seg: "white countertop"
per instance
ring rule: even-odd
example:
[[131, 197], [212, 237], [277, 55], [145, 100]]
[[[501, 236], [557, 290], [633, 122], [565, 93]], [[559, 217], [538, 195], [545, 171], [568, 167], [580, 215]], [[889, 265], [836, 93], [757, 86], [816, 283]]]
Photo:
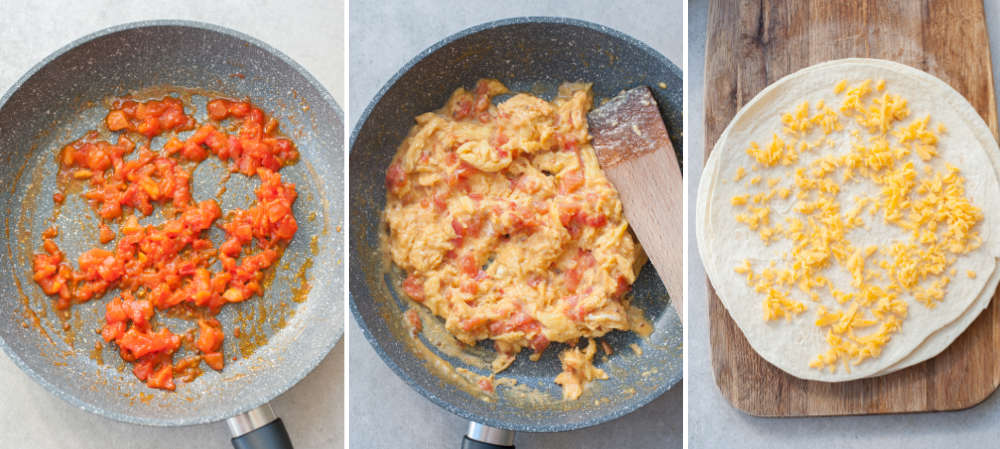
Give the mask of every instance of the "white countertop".
[[[744, 449], [820, 447], [824, 449], [870, 447], [876, 448], [995, 447], [1000, 436], [1000, 395], [995, 394], [976, 407], [963, 411], [953, 412], [847, 417], [773, 419], [752, 417], [732, 407], [719, 391], [715, 384], [711, 368], [705, 276], [698, 253], [695, 239], [693, 214], [689, 214], [689, 286], [687, 299], [689, 335], [687, 340], [689, 399], [689, 445], [690, 449], [739, 447]], [[694, 205], [704, 157], [704, 71], [708, 0], [692, 0], [689, 7], [688, 131], [686, 140], [688, 195], [689, 204]], [[1000, 61], [1000, 5], [994, 0], [986, 0], [986, 13], [995, 75]], [[1000, 78], [994, 77], [995, 89], [1000, 90]]]
[[[0, 92], [4, 92], [27, 71], [46, 56], [77, 38], [115, 24], [154, 19], [183, 19], [207, 22], [231, 28], [258, 38], [288, 55], [306, 68], [329, 90], [340, 105], [344, 107], [343, 0], [262, 2], [178, 0], [149, 4], [137, 1], [60, 1], [31, 2], [24, 0], [0, 0]], [[0, 448], [18, 448], [171, 449], [201, 447], [230, 447], [228, 431], [224, 423], [176, 428], [154, 428], [119, 423], [79, 410], [52, 395], [22, 372], [4, 355], [0, 354]], [[312, 374], [271, 404], [285, 423], [293, 441], [300, 448], [343, 448], [344, 434], [344, 345], [342, 341]]]
[[[522, 0], [501, 2], [479, 1], [448, 2], [447, 9], [432, 0], [419, 0], [393, 5], [377, 0], [352, 0], [350, 4], [350, 89], [351, 127], [381, 86], [407, 62], [421, 51], [447, 36], [477, 24], [502, 18], [533, 15], [566, 16], [603, 24], [644, 41], [682, 68], [683, 53], [681, 0], [639, 0], [631, 2], [591, 0], [555, 1]], [[438, 407], [410, 388], [387, 367], [374, 351], [352, 319], [350, 325], [350, 428], [352, 448], [387, 448], [391, 447], [458, 448], [468, 422]], [[682, 387], [680, 383], [654, 402], [623, 418], [583, 430], [560, 433], [518, 434], [516, 442], [518, 449], [543, 448], [681, 448]]]

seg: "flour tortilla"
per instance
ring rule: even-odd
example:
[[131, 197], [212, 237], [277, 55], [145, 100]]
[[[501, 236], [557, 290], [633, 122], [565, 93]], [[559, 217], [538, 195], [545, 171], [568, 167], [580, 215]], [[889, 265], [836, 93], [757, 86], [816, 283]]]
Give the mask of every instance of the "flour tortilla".
[[958, 336], [962, 334], [975, 319], [988, 307], [1000, 280], [1000, 268], [994, 270], [983, 290], [969, 309], [957, 319], [932, 334], [918, 347], [903, 359], [889, 367], [868, 377], [875, 377], [884, 375], [910, 367], [936, 356], [946, 349]]
[[[1000, 166], [1000, 150], [984, 122], [960, 94], [938, 79], [906, 66], [881, 60], [849, 59], [815, 65], [777, 81], [744, 106], [721, 136], [707, 164], [699, 188], [696, 232], [707, 273], [726, 308], [745, 334], [752, 347], [768, 361], [796, 377], [826, 381], [845, 381], [890, 372], [932, 357], [949, 345], [988, 304], [996, 285], [996, 262], [1000, 249], [1000, 208], [996, 207], [1000, 193], [995, 167]], [[978, 227], [984, 246], [959, 258], [953, 266], [960, 274], [953, 279], [943, 301], [931, 310], [906, 295], [901, 297], [909, 302], [909, 314], [901, 329], [883, 349], [881, 356], [851, 367], [850, 373], [841, 366], [835, 373], [808, 367], [808, 362], [827, 349], [824, 331], [813, 325], [817, 303], [806, 300], [807, 311], [790, 321], [764, 321], [760, 297], [732, 269], [748, 258], [757, 271], [790, 247], [787, 242], [777, 242], [765, 247], [756, 233], [733, 219], [737, 212], [728, 201], [738, 193], [762, 191], [763, 187], [747, 188], [745, 180], [737, 185], [732, 179], [737, 167], [752, 167], [752, 161], [744, 151], [751, 140], [765, 145], [780, 126], [780, 114], [791, 110], [805, 99], [812, 105], [822, 97], [830, 107], [839, 107], [842, 97], [833, 93], [833, 85], [845, 78], [852, 85], [865, 79], [886, 79], [886, 91], [907, 98], [912, 115], [901, 122], [905, 124], [931, 113], [931, 127], [943, 122], [948, 131], [939, 136], [938, 157], [931, 163], [938, 169], [945, 161], [960, 168], [966, 180], [966, 195], [984, 211], [984, 220]], [[902, 237], [902, 232], [882, 225], [865, 212], [862, 216], [870, 230], [853, 230], [849, 236], [860, 247]], [[847, 132], [830, 134], [838, 143], [834, 149], [813, 150], [802, 155], [803, 163], [832, 150], [840, 155], [849, 139]], [[840, 198], [846, 210], [850, 204], [848, 199], [859, 193], [874, 194], [868, 182], [845, 186]], [[848, 285], [848, 276], [838, 267], [823, 273], [837, 285]], [[820, 303], [833, 310], [839, 308], [827, 292], [820, 292]], [[780, 171], [762, 170], [747, 175], [776, 176]], [[847, 129], [854, 127], [853, 121], [840, 118]], [[964, 275], [969, 269], [978, 274], [975, 280]], [[791, 206], [782, 208], [772, 205], [778, 216]], [[781, 185], [789, 185], [788, 175]]]
[[[940, 329], [927, 338], [922, 344], [902, 360], [871, 377], [879, 376], [910, 367], [934, 357], [946, 349], [958, 336], [962, 334], [989, 305], [1000, 281], [1000, 264], [998, 264], [974, 303], [956, 320]], [[1000, 181], [1000, 152], [994, 151], [987, 151], [991, 164]]]
[[[989, 305], [995, 293], [1000, 277], [1000, 267], [996, 267], [990, 276], [988, 281], [976, 299], [960, 317], [933, 333], [913, 351], [895, 364], [867, 377], [878, 377], [913, 366], [936, 356], [949, 346]], [[703, 196], [699, 195], [699, 200], [696, 206], [697, 222], [702, 223], [704, 208], [700, 200]], [[702, 228], [700, 225], [696, 231], [699, 242], [703, 241], [703, 237], [699, 234]], [[706, 174], [715, 169], [706, 165], [705, 170]], [[717, 275], [709, 272], [709, 277], [715, 279]], [[998, 162], [994, 160], [994, 168], [999, 167]], [[715, 165], [712, 161], [708, 161], [710, 165]], [[997, 169], [998, 175], [1000, 177], [1000, 169]], [[705, 250], [701, 250], [702, 254], [705, 255]]]

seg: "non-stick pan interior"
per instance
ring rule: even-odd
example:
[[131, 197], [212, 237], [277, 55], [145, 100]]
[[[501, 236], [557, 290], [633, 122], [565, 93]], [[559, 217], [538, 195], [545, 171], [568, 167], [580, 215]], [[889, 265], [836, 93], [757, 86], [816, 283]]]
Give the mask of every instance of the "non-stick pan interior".
[[[4, 247], [0, 254], [0, 336], [5, 349], [18, 365], [51, 391], [83, 409], [128, 422], [158, 425], [192, 424], [220, 420], [255, 407], [288, 389], [315, 367], [342, 336], [342, 219], [343, 115], [330, 95], [298, 65], [264, 44], [234, 32], [207, 25], [184, 22], [147, 22], [116, 27], [82, 39], [50, 57], [15, 85], [0, 104], [0, 179], [5, 180], [0, 196]], [[191, 383], [179, 383], [175, 393], [149, 389], [135, 378], [110, 344], [96, 351], [106, 301], [115, 293], [72, 308], [69, 317], [60, 317], [32, 278], [31, 256], [40, 250], [41, 232], [53, 223], [52, 193], [55, 189], [56, 155], [61, 147], [96, 126], [104, 116], [103, 99], [137, 92], [176, 91], [167, 86], [201, 89], [252, 101], [280, 121], [282, 129], [297, 145], [302, 155], [300, 162], [281, 171], [283, 177], [296, 183], [299, 195], [294, 207], [300, 230], [282, 257], [264, 297], [225, 307], [219, 317], [227, 334], [224, 347], [227, 365], [221, 373], [209, 369]], [[70, 194], [55, 223], [60, 231], [58, 242], [73, 264], [81, 251], [97, 246], [97, 218], [78, 194]], [[210, 158], [199, 166], [192, 179], [195, 200], [213, 198], [226, 169], [218, 159]], [[258, 181], [235, 173], [225, 184], [222, 211], [249, 205]], [[169, 318], [161, 312], [158, 318], [180, 334], [194, 323]], [[195, 95], [196, 118], [203, 120], [205, 96]], [[155, 215], [145, 223], [159, 222]]]
[[399, 291], [399, 273], [392, 268], [380, 246], [380, 236], [384, 231], [380, 218], [385, 199], [384, 174], [397, 148], [418, 114], [439, 108], [457, 86], [471, 88], [480, 77], [495, 77], [512, 89], [551, 98], [559, 84], [568, 80], [593, 82], [596, 102], [638, 85], [648, 85], [656, 97], [679, 158], [682, 147], [682, 81], [680, 71], [660, 54], [631, 38], [601, 26], [565, 19], [523, 18], [480, 25], [449, 38], [419, 55], [383, 88], [354, 130], [350, 159], [351, 273], [351, 307], [365, 334], [385, 361], [407, 382], [431, 400], [460, 416], [499, 427], [523, 431], [555, 431], [589, 426], [620, 416], [654, 399], [682, 377], [682, 331], [680, 321], [669, 305], [666, 289], [648, 263], [633, 288], [633, 303], [643, 309], [656, 330], [648, 339], [620, 331], [604, 337], [615, 352], [610, 356], [598, 356], [598, 366], [609, 372], [610, 380], [595, 382], [578, 401], [561, 401], [561, 388], [552, 381], [561, 369], [557, 354], [565, 346], [553, 345], [537, 363], [529, 361], [526, 353], [497, 378], [516, 378], [516, 386], [499, 386], [497, 396], [486, 395], [475, 387], [476, 375], [489, 375], [489, 363], [494, 355], [489, 344], [463, 349], [447, 336], [441, 321], [423, 312], [425, 332], [412, 339], [401, 315], [414, 304]]

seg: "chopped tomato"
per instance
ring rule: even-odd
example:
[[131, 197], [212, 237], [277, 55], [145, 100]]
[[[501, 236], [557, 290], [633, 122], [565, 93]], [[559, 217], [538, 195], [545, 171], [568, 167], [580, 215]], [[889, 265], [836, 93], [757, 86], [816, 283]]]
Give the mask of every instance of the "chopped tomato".
[[203, 355], [203, 359], [206, 363], [210, 367], [215, 370], [220, 371], [224, 368], [224, 355], [220, 352], [211, 352]]
[[487, 377], [482, 377], [477, 382], [481, 390], [488, 392], [494, 392], [494, 385], [491, 379]]
[[469, 332], [486, 324], [487, 320], [485, 317], [479, 316], [470, 318], [459, 321], [459, 325], [464, 331]]
[[491, 322], [489, 326], [490, 335], [500, 335], [514, 331], [527, 332], [535, 331], [540, 329], [540, 323], [529, 315], [521, 311], [517, 311], [506, 319], [498, 321]]
[[128, 352], [133, 358], [139, 358], [148, 354], [164, 351], [172, 353], [180, 346], [180, 337], [175, 335], [166, 328], [162, 328], [156, 332], [145, 332], [137, 330], [137, 327], [132, 327], [116, 340], [121, 351]]
[[585, 272], [596, 265], [596, 259], [591, 252], [581, 249], [573, 260], [573, 267], [564, 272], [565, 280], [565, 285], [570, 292], [576, 292], [578, 286]]
[[203, 353], [209, 353], [216, 352], [220, 349], [224, 339], [224, 335], [221, 328], [221, 324], [215, 319], [208, 320], [202, 319], [198, 321], [199, 332], [199, 336], [196, 342], [196, 347]]
[[598, 215], [587, 215], [585, 219], [584, 219], [587, 225], [593, 227], [600, 227], [604, 226], [607, 222], [607, 218], [603, 213]]
[[483, 215], [479, 214], [475, 214], [463, 221], [456, 218], [452, 220], [451, 224], [454, 231], [459, 237], [477, 236], [485, 223], [485, 219]]
[[146, 383], [148, 387], [163, 389], [171, 391], [175, 389], [175, 385], [173, 381], [173, 367], [169, 364], [161, 364], [160, 368], [155, 371], [147, 380]]
[[563, 299], [566, 304], [566, 308], [564, 310], [564, 314], [571, 319], [577, 322], [582, 322], [589, 312], [582, 309], [581, 305], [579, 303], [579, 297], [574, 294]]
[[480, 271], [480, 267], [473, 255], [468, 254], [463, 256], [459, 260], [459, 267], [461, 272], [471, 277], [475, 275]]
[[579, 169], [574, 169], [566, 172], [562, 175], [559, 186], [559, 190], [560, 194], [565, 195], [574, 192], [584, 184], [584, 177], [583, 172]]
[[493, 141], [494, 146], [498, 148], [506, 144], [509, 140], [508, 136], [506, 136], [502, 128], [498, 128]]
[[106, 124], [110, 131], [117, 131], [127, 129], [131, 126], [124, 112], [119, 110], [111, 111], [106, 117]]
[[410, 309], [403, 315], [409, 325], [413, 334], [419, 334], [422, 330], [422, 323], [418, 314], [415, 309]]
[[206, 107], [209, 117], [214, 120], [222, 120], [227, 117], [229, 113], [227, 101], [222, 99], [215, 99], [207, 103]]
[[402, 286], [404, 291], [409, 297], [415, 301], [420, 302], [424, 301], [425, 297], [424, 296], [423, 281], [418, 277], [411, 275], [409, 275], [403, 282]]
[[[155, 310], [186, 304], [214, 315], [227, 303], [244, 301], [263, 292], [264, 272], [278, 262], [283, 248], [299, 230], [292, 208], [297, 196], [296, 185], [282, 181], [278, 170], [298, 159], [298, 151], [290, 140], [277, 136], [278, 121], [246, 102], [217, 99], [208, 102], [208, 116], [217, 122], [231, 117], [239, 120], [235, 134], [209, 123], [198, 126], [176, 97], [145, 101], [117, 100], [103, 121], [109, 130], [143, 134], [146, 138], [139, 146], [122, 133], [115, 144], [103, 140], [95, 130], [63, 147], [57, 159], [61, 181], [88, 183], [82, 194], [100, 218], [98, 241], [108, 244], [117, 237], [109, 223], [118, 222], [118, 239], [113, 249], [93, 248], [80, 253], [75, 270], [55, 243], [56, 229], [46, 230], [42, 236], [43, 253], [33, 255], [33, 278], [46, 294], [56, 296], [55, 308], [66, 309], [72, 304], [98, 298], [112, 288], [122, 291], [105, 304], [105, 322], [100, 333], [105, 342], [115, 342], [124, 360], [134, 363], [133, 372], [151, 388], [174, 389], [173, 355], [180, 347], [182, 338], [165, 327], [151, 328]], [[225, 234], [219, 247], [205, 234], [223, 215], [216, 200], [192, 201], [191, 190], [192, 167], [185, 162], [199, 162], [212, 155], [230, 163], [230, 170], [261, 179], [251, 206], [231, 211], [219, 226]], [[224, 333], [218, 320], [202, 316], [198, 321], [197, 339], [193, 342], [207, 365], [220, 371], [224, 365], [222, 350]], [[156, 207], [168, 204], [173, 207], [164, 214], [168, 219], [154, 226], [139, 225], [139, 214], [150, 216]], [[196, 130], [186, 139], [170, 136], [159, 152], [149, 147], [152, 138], [167, 131]], [[62, 189], [52, 196], [55, 203], [66, 201]], [[191, 362], [178, 361], [180, 373]]]
[[468, 177], [477, 170], [474, 167], [464, 161], [460, 161], [455, 169], [448, 173], [446, 180], [451, 187], [463, 185]]
[[107, 243], [114, 239], [115, 235], [113, 231], [106, 224], [102, 222], [99, 227], [99, 241], [102, 243]]
[[568, 136], [563, 135], [559, 137], [560, 146], [563, 151], [578, 151], [578, 143], [575, 138]]
[[535, 353], [539, 354], [545, 351], [545, 350], [551, 342], [541, 333], [539, 333], [534, 337], [533, 337], [530, 343], [530, 346]]
[[619, 275], [617, 279], [617, 286], [615, 291], [613, 295], [615, 298], [619, 298], [629, 291], [631, 287], [627, 279], [624, 275]]
[[454, 119], [459, 120], [464, 119], [469, 116], [473, 108], [473, 99], [466, 97], [468, 98], [463, 98], [457, 101], [452, 110], [452, 115]]
[[406, 185], [406, 176], [403, 170], [398, 164], [394, 163], [389, 166], [386, 176], [386, 184], [387, 188], [394, 193]]
[[194, 125], [194, 119], [184, 113], [183, 105], [179, 99], [167, 96], [160, 100], [151, 100], [140, 104], [131, 100], [115, 102], [114, 108], [105, 116], [105, 122], [109, 130], [114, 131], [126, 130], [139, 132], [149, 138], [156, 136], [166, 131], [191, 129]]

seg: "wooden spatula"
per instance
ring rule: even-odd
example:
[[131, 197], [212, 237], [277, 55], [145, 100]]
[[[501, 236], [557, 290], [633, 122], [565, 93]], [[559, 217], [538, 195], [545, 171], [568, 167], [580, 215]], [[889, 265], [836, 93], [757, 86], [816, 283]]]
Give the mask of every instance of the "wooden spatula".
[[683, 321], [683, 191], [681, 171], [655, 100], [648, 88], [644, 86], [623, 92], [589, 114], [589, 129], [598, 160], [606, 175], [619, 192], [625, 215], [639, 241], [666, 287], [674, 307]]

